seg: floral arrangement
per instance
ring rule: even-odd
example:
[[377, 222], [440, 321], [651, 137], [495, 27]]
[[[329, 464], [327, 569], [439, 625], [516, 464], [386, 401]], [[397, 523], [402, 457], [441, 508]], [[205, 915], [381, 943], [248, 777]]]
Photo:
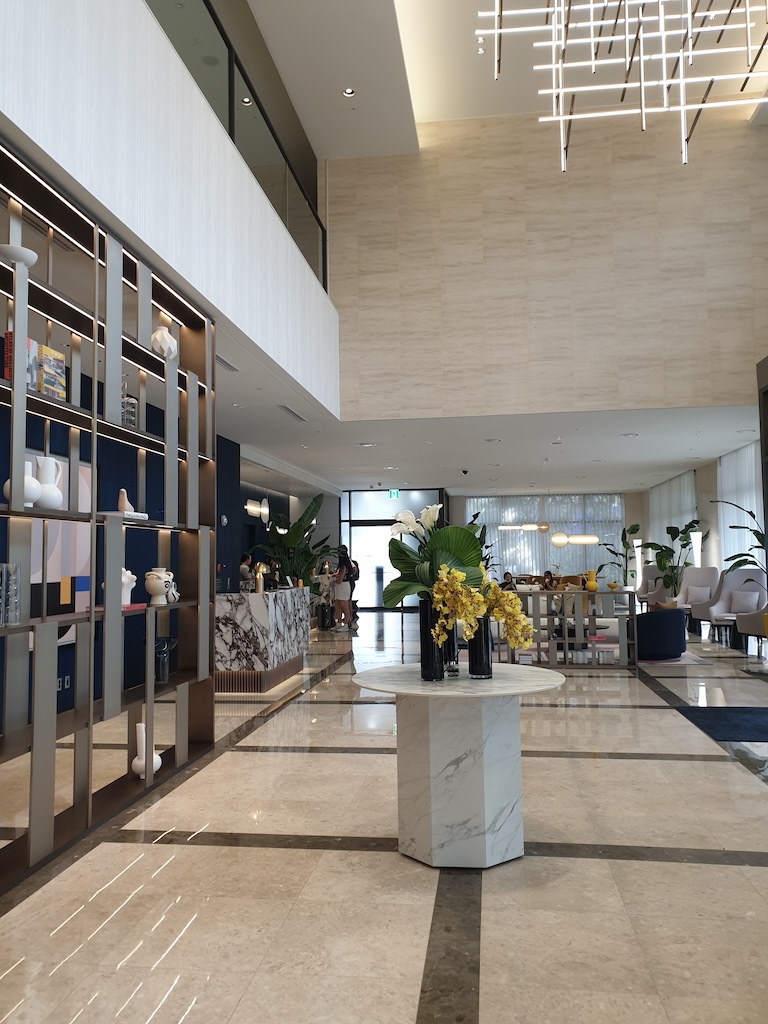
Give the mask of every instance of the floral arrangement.
[[[401, 575], [388, 584], [383, 593], [383, 602], [386, 607], [395, 607], [407, 596], [414, 594], [424, 597], [430, 596], [437, 581], [441, 568], [453, 569], [464, 575], [464, 586], [479, 588], [483, 582], [481, 566], [483, 549], [473, 532], [463, 526], [437, 526], [441, 505], [432, 505], [422, 510], [418, 517], [408, 510], [396, 514], [389, 546], [390, 561]], [[399, 539], [403, 534], [412, 537], [417, 541], [416, 548]]]
[[[437, 526], [441, 505], [432, 505], [422, 510], [418, 517], [408, 510], [398, 513], [392, 529], [389, 551], [392, 564], [401, 574], [384, 589], [384, 606], [393, 607], [410, 593], [430, 598], [438, 617], [432, 632], [435, 642], [441, 647], [458, 618], [462, 620], [465, 639], [469, 640], [476, 634], [478, 617], [487, 616], [503, 623], [503, 631], [511, 646], [526, 648], [532, 643], [533, 630], [522, 610], [522, 605], [515, 592], [503, 591], [497, 583], [488, 579], [484, 565], [483, 547], [475, 527]], [[417, 542], [416, 550], [399, 539], [404, 535], [413, 536]]]
[[523, 612], [521, 600], [514, 592], [502, 590], [496, 581], [488, 581], [483, 595], [486, 607], [485, 614], [503, 624], [502, 633], [507, 638], [510, 649], [519, 648], [526, 649], [531, 645], [534, 631], [531, 624]]
[[461, 571], [442, 565], [438, 571], [438, 578], [432, 589], [432, 604], [437, 613], [437, 621], [431, 632], [435, 641], [440, 647], [446, 641], [448, 633], [460, 618], [464, 624], [464, 638], [468, 640], [474, 636], [477, 629], [477, 619], [486, 613], [486, 602], [479, 590], [465, 585], [466, 574]]

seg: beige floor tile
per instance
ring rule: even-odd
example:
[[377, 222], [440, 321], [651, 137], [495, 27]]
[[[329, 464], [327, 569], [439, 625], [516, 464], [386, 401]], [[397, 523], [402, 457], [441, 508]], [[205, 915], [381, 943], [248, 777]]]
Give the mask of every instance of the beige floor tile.
[[422, 904], [433, 905], [439, 873], [427, 866], [396, 853], [329, 852], [324, 852], [302, 891], [298, 902], [339, 902], [343, 903], [364, 902], [376, 904]]
[[239, 747], [264, 745], [285, 746], [327, 746], [350, 747], [377, 746], [396, 746], [395, 723], [395, 708], [391, 705], [350, 704], [327, 706], [310, 703], [287, 708], [238, 744]]
[[586, 859], [527, 856], [486, 870], [483, 874], [483, 908], [498, 908], [507, 907], [530, 910], [565, 911], [579, 911], [588, 913], [609, 912], [622, 913], [624, 906], [618, 888], [612, 876], [608, 862]]
[[526, 708], [521, 710], [521, 737], [523, 749], [567, 751], [641, 752], [662, 753], [722, 753], [722, 748], [678, 714], [648, 710], [613, 710], [609, 708], [573, 710], [568, 709]]
[[367, 976], [282, 975], [259, 970], [232, 1017], [230, 1024], [254, 1024], [256, 1008], [265, 1007], [269, 1024], [301, 1024], [306, 1021], [316, 1024], [413, 1024], [416, 1018], [420, 989], [420, 979], [412, 978], [394, 981]]
[[484, 985], [502, 986], [513, 985], [521, 980], [535, 988], [565, 990], [579, 989], [599, 993], [630, 993], [656, 995], [656, 989], [647, 963], [629, 920], [623, 910], [613, 913], [560, 912], [496, 907], [486, 909], [483, 915], [481, 942], [481, 992]]
[[28, 957], [14, 967], [24, 954], [17, 950], [0, 951], [0, 975], [4, 975], [0, 984], [0, 1020], [6, 1019], [14, 1024], [41, 1024], [75, 990], [93, 976], [95, 968], [84, 961], [69, 961], [55, 970], [61, 958], [51, 962], [36, 961]]
[[706, 997], [762, 1000], [764, 1006], [768, 1006], [768, 976], [765, 971], [764, 950], [768, 941], [768, 923], [720, 918], [636, 915], [631, 920], [643, 955], [649, 964], [659, 992], [663, 999], [679, 996], [701, 999]]
[[751, 999], [738, 996], [721, 998], [715, 993], [711, 993], [704, 997], [673, 996], [662, 1000], [670, 1024], [735, 1024], [764, 1024], [766, 1017], [766, 999], [760, 996]]
[[611, 873], [630, 916], [692, 917], [713, 920], [723, 918], [752, 922], [768, 923], [768, 899], [761, 898], [751, 880], [748, 871], [764, 871], [768, 876], [768, 869], [746, 869], [734, 866], [623, 861], [611, 861], [609, 865]]
[[432, 913], [431, 903], [416, 903], [405, 906], [390, 904], [369, 904], [365, 901], [353, 903], [319, 902], [301, 902], [293, 908], [261, 964], [262, 970], [277, 974], [367, 977], [387, 979], [394, 989], [402, 982], [421, 980]]
[[592, 992], [581, 990], [567, 990], [529, 986], [523, 981], [519, 984], [502, 985], [483, 984], [480, 993], [480, 1024], [545, 1024], [668, 1024], [668, 1019], [658, 995], [621, 992]]
[[117, 1019], [122, 1024], [145, 1024], [150, 1018], [153, 1024], [177, 1024], [186, 1012], [188, 1021], [203, 1020], [212, 1024], [227, 1024], [252, 979], [252, 974], [238, 971], [218, 972], [207, 971], [157, 969], [153, 972], [131, 969], [126, 966], [117, 971], [110, 967], [95, 969], [92, 976], [69, 995], [46, 1020], [44, 1024], [71, 1024], [76, 1015], [77, 1024], [100, 1024]]
[[133, 969], [144, 968], [154, 969], [162, 964], [165, 970], [214, 970], [252, 973], [258, 966], [284, 922], [293, 904], [293, 900], [266, 900], [247, 898], [206, 897], [188, 891], [175, 896], [170, 893], [131, 927], [123, 929], [120, 939], [100, 960], [102, 965], [115, 967], [123, 961]]

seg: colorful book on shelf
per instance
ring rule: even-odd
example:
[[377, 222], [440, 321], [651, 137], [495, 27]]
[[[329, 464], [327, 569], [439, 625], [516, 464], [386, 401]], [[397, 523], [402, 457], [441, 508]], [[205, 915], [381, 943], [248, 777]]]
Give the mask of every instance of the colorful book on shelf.
[[61, 400], [66, 400], [66, 371], [64, 355], [57, 350], [47, 346], [39, 345], [38, 352], [37, 390], [44, 396]]
[[[26, 375], [26, 384], [28, 388], [38, 391], [38, 343], [32, 339], [27, 338]], [[4, 335], [3, 356], [3, 379], [12, 380], [13, 353], [13, 331], [6, 331]]]

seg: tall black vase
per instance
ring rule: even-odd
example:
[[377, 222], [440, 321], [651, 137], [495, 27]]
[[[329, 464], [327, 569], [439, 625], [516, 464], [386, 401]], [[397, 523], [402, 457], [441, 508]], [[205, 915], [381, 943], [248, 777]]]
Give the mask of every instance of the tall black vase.
[[447, 630], [447, 636], [442, 646], [442, 654], [445, 672], [450, 676], [456, 676], [459, 674], [458, 655], [458, 640], [456, 623], [454, 626]]
[[426, 681], [441, 681], [444, 677], [443, 655], [441, 649], [435, 642], [432, 636], [431, 631], [436, 621], [437, 616], [432, 606], [431, 598], [420, 598], [419, 603], [420, 642], [421, 678]]
[[492, 678], [492, 641], [490, 623], [490, 618], [482, 616], [478, 618], [478, 627], [474, 636], [467, 642], [468, 654], [469, 677], [475, 679], [483, 679]]

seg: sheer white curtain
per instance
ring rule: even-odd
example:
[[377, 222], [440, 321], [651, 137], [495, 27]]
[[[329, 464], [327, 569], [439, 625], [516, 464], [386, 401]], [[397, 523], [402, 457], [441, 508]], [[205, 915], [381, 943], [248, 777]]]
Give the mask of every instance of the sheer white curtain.
[[651, 488], [649, 493], [650, 513], [650, 536], [644, 539], [664, 544], [669, 543], [666, 526], [682, 527], [697, 516], [695, 473], [691, 470]]
[[[733, 502], [753, 512], [757, 518], [761, 528], [765, 525], [762, 495], [762, 485], [759, 442], [755, 442], [723, 456], [718, 460], [717, 491], [719, 499]], [[754, 521], [744, 513], [729, 505], [719, 504], [718, 509], [721, 555], [723, 562], [728, 556], [746, 551], [755, 540], [747, 531], [730, 529], [731, 525], [754, 526]]]
[[[595, 569], [609, 557], [601, 546], [567, 546], [558, 550], [549, 541], [553, 532], [560, 531], [570, 534], [595, 533], [603, 544], [619, 545], [623, 521], [623, 501], [621, 493], [581, 494], [468, 497], [466, 507], [467, 517], [480, 513], [478, 522], [488, 525], [487, 540], [492, 546], [493, 570], [491, 575], [499, 579], [505, 570], [516, 574], [542, 574], [548, 567], [564, 574], [581, 574], [587, 569]], [[498, 529], [498, 525], [518, 525], [546, 521], [551, 525], [548, 533]]]

